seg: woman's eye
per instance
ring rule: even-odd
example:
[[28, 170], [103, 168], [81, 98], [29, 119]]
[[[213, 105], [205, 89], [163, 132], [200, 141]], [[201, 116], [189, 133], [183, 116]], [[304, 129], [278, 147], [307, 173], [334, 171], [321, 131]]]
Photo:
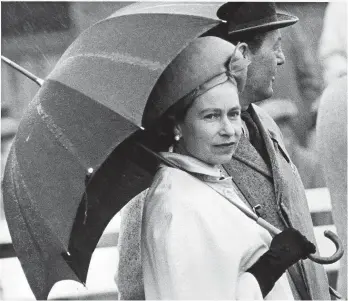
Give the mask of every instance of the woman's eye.
[[210, 120], [217, 119], [219, 116], [219, 114], [215, 113], [210, 113], [212, 114], [208, 114], [204, 116], [204, 119]]
[[234, 112], [230, 112], [229, 116], [233, 118], [236, 118], [240, 116], [241, 115], [240, 111], [232, 111]]

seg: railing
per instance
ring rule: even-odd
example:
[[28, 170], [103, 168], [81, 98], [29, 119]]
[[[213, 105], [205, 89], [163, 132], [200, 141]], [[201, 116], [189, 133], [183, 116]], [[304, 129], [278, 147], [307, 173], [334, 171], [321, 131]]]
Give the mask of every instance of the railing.
[[[49, 295], [49, 299], [108, 299], [113, 300], [117, 299], [117, 289], [114, 279], [118, 262], [118, 255], [117, 244], [120, 221], [119, 215], [116, 215], [106, 229], [94, 253], [92, 258], [87, 280], [86, 287], [74, 281], [63, 281], [56, 284]], [[12, 246], [10, 236], [4, 221], [0, 226], [0, 284], [3, 288], [4, 299], [35, 299], [28, 285]], [[323, 235], [324, 230], [329, 229], [336, 233], [335, 227], [332, 222], [330, 194], [327, 188], [319, 188], [306, 190], [307, 197], [310, 210], [314, 225], [314, 229], [319, 248], [320, 256], [329, 256], [334, 253], [335, 249], [334, 245], [326, 238]], [[331, 286], [335, 287], [335, 283], [339, 266], [339, 262], [325, 266]]]

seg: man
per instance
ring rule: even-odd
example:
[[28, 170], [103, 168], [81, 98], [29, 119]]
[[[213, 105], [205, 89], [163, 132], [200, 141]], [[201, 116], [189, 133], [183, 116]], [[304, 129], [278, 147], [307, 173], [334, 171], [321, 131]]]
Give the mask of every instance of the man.
[[[274, 3], [230, 2], [221, 6], [217, 13], [218, 17], [226, 21], [227, 34], [222, 34], [225, 38], [235, 44], [239, 42], [246, 42], [248, 46], [244, 50], [244, 55], [250, 59], [251, 63], [248, 69], [247, 85], [240, 98], [244, 111], [244, 120], [246, 125], [247, 139], [242, 139], [231, 163], [225, 166], [226, 169], [233, 178], [237, 188], [245, 198], [246, 202], [253, 206], [261, 205], [260, 216], [281, 229], [290, 226], [296, 228], [311, 241], [315, 241], [312, 223], [305, 195], [305, 191], [298, 172], [286, 150], [279, 129], [267, 113], [252, 103], [269, 98], [273, 95], [273, 84], [276, 77], [277, 67], [285, 63], [285, 58], [281, 48], [281, 36], [279, 28], [291, 25], [297, 22], [297, 18], [289, 15], [276, 13]], [[328, 284], [325, 269], [309, 260], [307, 260], [290, 268], [288, 274], [295, 299], [329, 299]]]
[[[255, 208], [262, 207], [258, 214], [278, 228], [283, 229], [290, 226], [296, 228], [311, 241], [315, 242], [312, 224], [303, 186], [295, 166], [291, 161], [285, 149], [279, 129], [271, 117], [253, 103], [271, 97], [273, 93], [273, 83], [276, 76], [277, 66], [285, 63], [285, 58], [281, 48], [281, 37], [278, 29], [295, 23], [299, 20], [294, 16], [276, 14], [274, 3], [231, 2], [223, 5], [217, 12], [217, 16], [226, 22], [205, 35], [215, 35], [223, 38], [235, 44], [239, 41], [246, 42], [248, 46], [243, 46], [243, 55], [251, 60], [248, 70], [248, 78], [245, 90], [240, 97], [241, 104], [243, 108], [245, 124], [244, 128], [246, 135], [241, 141], [231, 163], [224, 166], [226, 170], [233, 178], [237, 192], [245, 202]], [[140, 231], [142, 208], [141, 204], [142, 196], [138, 195], [124, 210], [120, 236], [120, 263], [117, 280], [122, 299], [143, 299], [145, 295], [141, 287], [142, 278], [140, 252]], [[323, 267], [308, 260], [289, 269], [288, 277], [295, 299], [330, 299], [327, 279]]]

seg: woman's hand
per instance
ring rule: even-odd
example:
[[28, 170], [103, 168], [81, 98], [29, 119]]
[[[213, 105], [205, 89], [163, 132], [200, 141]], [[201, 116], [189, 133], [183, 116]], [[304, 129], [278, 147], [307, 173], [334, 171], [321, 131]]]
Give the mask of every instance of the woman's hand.
[[316, 252], [316, 248], [314, 244], [307, 240], [308, 239], [298, 231], [292, 228], [288, 228], [283, 231], [274, 237], [271, 243], [270, 248], [267, 252], [263, 254], [253, 266], [246, 271], [250, 273], [256, 278], [260, 286], [264, 298], [271, 290], [275, 283], [288, 268], [300, 260], [308, 258], [309, 255]]

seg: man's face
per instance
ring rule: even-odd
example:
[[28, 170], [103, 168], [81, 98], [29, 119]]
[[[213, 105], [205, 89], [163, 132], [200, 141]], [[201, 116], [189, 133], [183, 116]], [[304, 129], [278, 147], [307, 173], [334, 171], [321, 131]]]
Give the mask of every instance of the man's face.
[[277, 66], [284, 64], [285, 58], [281, 48], [281, 36], [279, 30], [274, 30], [267, 33], [263, 42], [259, 49], [254, 52], [254, 53], [248, 50], [248, 58], [252, 61], [248, 68], [248, 76], [246, 86], [243, 92], [242, 97], [243, 101], [242, 106], [247, 106], [251, 103], [270, 98], [273, 94], [273, 83], [276, 76]]

